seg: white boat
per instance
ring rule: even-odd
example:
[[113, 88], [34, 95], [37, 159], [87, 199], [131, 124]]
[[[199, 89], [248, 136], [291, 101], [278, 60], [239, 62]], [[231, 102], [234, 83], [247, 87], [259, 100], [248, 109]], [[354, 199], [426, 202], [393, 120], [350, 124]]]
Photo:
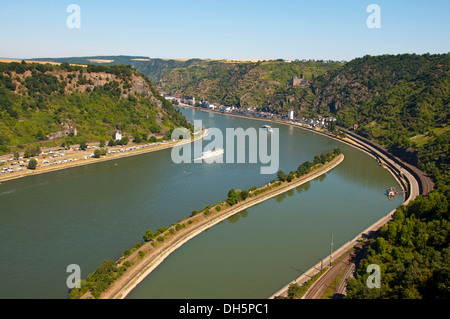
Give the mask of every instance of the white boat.
[[272, 127], [268, 125], [264, 125], [263, 127], [262, 125], [262, 129], [269, 131], [267, 132], [272, 132]]
[[224, 152], [224, 150], [220, 148], [214, 148], [214, 149], [202, 153], [201, 159], [207, 159], [222, 155]]

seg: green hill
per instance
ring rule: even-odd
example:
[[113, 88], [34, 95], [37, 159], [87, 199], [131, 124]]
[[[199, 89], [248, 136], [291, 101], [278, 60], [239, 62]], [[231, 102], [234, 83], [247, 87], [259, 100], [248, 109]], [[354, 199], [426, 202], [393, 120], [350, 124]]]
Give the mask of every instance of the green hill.
[[[255, 106], [270, 108], [276, 111], [282, 111], [295, 106], [296, 98], [289, 98], [290, 95], [303, 97], [307, 100], [311, 94], [306, 85], [292, 86], [292, 78], [303, 76], [305, 81], [310, 81], [317, 76], [341, 67], [343, 63], [335, 62], [328, 63], [318, 62], [305, 62], [295, 61], [291, 62], [275, 61], [245, 62], [244, 63], [223, 61], [203, 61], [203, 63], [188, 67], [172, 69], [162, 76], [158, 83], [162, 91], [173, 95], [194, 97], [198, 100], [205, 99], [211, 102], [226, 105], [233, 105], [242, 107]], [[274, 100], [274, 96], [279, 97]]]
[[155, 87], [145, 76], [130, 68], [122, 65], [112, 66], [101, 66], [89, 65], [88, 67], [74, 66], [64, 63], [58, 66], [46, 64], [24, 63], [0, 63], [0, 151], [4, 153], [9, 151], [8, 146], [40, 142], [52, 143], [71, 142], [75, 144], [82, 140], [91, 141], [108, 140], [116, 129], [130, 136], [145, 136], [153, 134], [164, 134], [176, 127], [189, 125], [186, 120], [172, 105], [159, 95]]
[[315, 97], [312, 107], [317, 112], [328, 112], [336, 114], [342, 126], [349, 127], [355, 124], [359, 125], [358, 131], [364, 135], [377, 140], [388, 147], [394, 147], [399, 145], [412, 146], [416, 135], [429, 133], [431, 129], [445, 126], [448, 121], [448, 115], [450, 92], [450, 54], [434, 55], [415, 55], [405, 54], [396, 56], [388, 55], [372, 57], [368, 56], [350, 61], [338, 70], [334, 70], [314, 80], [311, 87]]

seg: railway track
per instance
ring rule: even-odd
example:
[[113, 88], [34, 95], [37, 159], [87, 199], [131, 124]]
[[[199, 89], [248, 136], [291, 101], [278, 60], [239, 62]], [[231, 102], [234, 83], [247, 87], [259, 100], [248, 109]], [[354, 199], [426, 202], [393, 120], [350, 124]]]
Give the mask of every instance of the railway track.
[[361, 141], [379, 151], [402, 166], [415, 177], [418, 182], [420, 195], [428, 195], [434, 188], [434, 184], [429, 177], [425, 175], [426, 174], [416, 167], [404, 161], [396, 156], [392, 154], [384, 147], [368, 139], [358, 135], [355, 133], [348, 130], [344, 128], [340, 127], [339, 129], [344, 132], [349, 136], [357, 140]]

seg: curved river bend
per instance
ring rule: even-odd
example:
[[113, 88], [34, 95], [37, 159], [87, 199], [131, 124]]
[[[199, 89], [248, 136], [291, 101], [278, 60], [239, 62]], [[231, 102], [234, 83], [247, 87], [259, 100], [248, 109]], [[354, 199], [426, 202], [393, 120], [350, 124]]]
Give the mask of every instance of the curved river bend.
[[[122, 252], [141, 240], [145, 231], [172, 224], [209, 204], [213, 204], [225, 199], [230, 188], [244, 189], [265, 184], [276, 176], [259, 174], [260, 164], [173, 164], [170, 150], [155, 152], [26, 178], [4, 183], [0, 188], [0, 298], [67, 298], [66, 269], [69, 264], [80, 264], [83, 279], [106, 259], [118, 259]], [[345, 155], [344, 162], [327, 174], [294, 190], [244, 211], [196, 237], [175, 252], [130, 293], [129, 298], [267, 298], [330, 253], [330, 234], [333, 233], [335, 249], [349, 240], [402, 203], [400, 198], [389, 201], [384, 193], [389, 186], [399, 187], [395, 179], [369, 156], [337, 141], [297, 128], [270, 123], [280, 129], [280, 169], [288, 172], [318, 154], [340, 147]], [[206, 127], [216, 127], [225, 132], [226, 127], [259, 128], [265, 122], [186, 109], [182, 111], [189, 120], [201, 119]]]

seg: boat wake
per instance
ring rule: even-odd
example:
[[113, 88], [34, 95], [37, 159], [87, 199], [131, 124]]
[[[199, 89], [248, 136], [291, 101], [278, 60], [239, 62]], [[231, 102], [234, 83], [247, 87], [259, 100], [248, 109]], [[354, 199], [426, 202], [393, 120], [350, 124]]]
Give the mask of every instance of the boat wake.
[[223, 155], [224, 154], [224, 150], [220, 148], [215, 148], [209, 151], [203, 152], [201, 157], [199, 158], [194, 159], [194, 160], [199, 161], [199, 160], [212, 161], [214, 160], [215, 161], [218, 157]]

